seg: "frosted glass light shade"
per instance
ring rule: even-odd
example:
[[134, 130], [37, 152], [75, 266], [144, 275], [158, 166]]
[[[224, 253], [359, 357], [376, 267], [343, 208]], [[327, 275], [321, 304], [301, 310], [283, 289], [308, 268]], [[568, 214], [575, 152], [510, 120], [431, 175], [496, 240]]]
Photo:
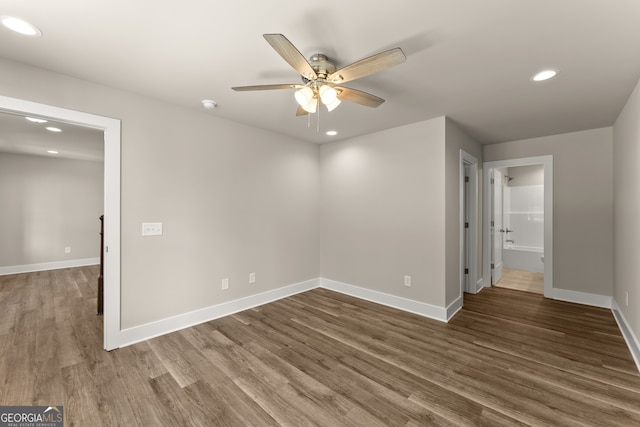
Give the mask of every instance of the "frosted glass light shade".
[[328, 104], [325, 103], [326, 106], [329, 112], [333, 111], [341, 102], [337, 97], [336, 97], [334, 101], [332, 103]]
[[303, 107], [310, 103], [310, 102], [313, 98], [313, 91], [308, 87], [304, 87], [295, 92], [295, 98], [298, 104]]
[[309, 113], [316, 113], [318, 104], [318, 99], [316, 98], [312, 98], [310, 102], [309, 101], [306, 105], [302, 105], [302, 108]]
[[337, 98], [337, 93], [335, 89], [330, 86], [326, 85], [324, 85], [320, 87], [319, 91], [320, 97], [323, 103], [324, 104], [328, 106], [328, 105], [333, 103]]

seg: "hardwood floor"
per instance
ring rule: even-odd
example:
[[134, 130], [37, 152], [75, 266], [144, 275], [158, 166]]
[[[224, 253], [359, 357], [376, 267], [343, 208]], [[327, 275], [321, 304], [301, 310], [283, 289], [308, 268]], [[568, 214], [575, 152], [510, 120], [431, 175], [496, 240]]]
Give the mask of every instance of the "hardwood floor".
[[501, 280], [493, 286], [536, 293], [543, 295], [544, 293], [544, 273], [533, 272], [521, 270], [503, 268]]
[[465, 295], [464, 307], [448, 325], [322, 289], [315, 290], [111, 352], [102, 351], [102, 318], [95, 315], [97, 266], [0, 277], [0, 405], [64, 405], [67, 426], [123, 425], [128, 426], [304, 426], [547, 425], [640, 425], [640, 377], [609, 310], [549, 300], [534, 294], [498, 288], [487, 289], [477, 295]]

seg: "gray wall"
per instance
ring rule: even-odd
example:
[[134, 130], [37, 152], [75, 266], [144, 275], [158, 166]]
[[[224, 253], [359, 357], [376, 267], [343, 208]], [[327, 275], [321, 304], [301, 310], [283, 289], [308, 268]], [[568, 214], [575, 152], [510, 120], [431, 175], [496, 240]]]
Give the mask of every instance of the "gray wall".
[[548, 155], [553, 155], [554, 191], [553, 207], [554, 259], [553, 286], [557, 288], [609, 296], [613, 295], [613, 141], [612, 127], [484, 146], [484, 161], [494, 161]]
[[[340, 142], [321, 145], [321, 277], [330, 279], [442, 307], [445, 303], [445, 209], [445, 119], [443, 117]], [[412, 287], [404, 287], [403, 275], [412, 276]]]
[[[639, 220], [640, 210], [640, 82], [635, 89], [617, 120], [613, 129], [614, 138], [613, 159], [614, 193], [615, 197], [614, 214], [614, 297], [622, 312], [637, 338], [640, 337], [640, 228]], [[625, 292], [629, 294], [629, 303], [627, 307]]]
[[[0, 59], [0, 94], [122, 119], [122, 327], [130, 327], [321, 276], [442, 307], [451, 303], [459, 294], [458, 224], [459, 148], [465, 149], [482, 162], [552, 154], [554, 158], [554, 267], [555, 287], [604, 295], [613, 295], [613, 137], [611, 128], [491, 145], [481, 148], [449, 120], [443, 117], [340, 142], [318, 146], [221, 119], [209, 112], [187, 109]], [[616, 176], [626, 176], [624, 159], [637, 153], [637, 100], [625, 119], [619, 121], [621, 170]], [[164, 236], [144, 239], [140, 234], [141, 222], [164, 222]], [[631, 283], [633, 261], [616, 267], [617, 277]], [[403, 275], [413, 276], [413, 287], [403, 287]], [[219, 281], [230, 277], [230, 289], [222, 292]], [[257, 284], [248, 285], [249, 272], [257, 273]], [[633, 294], [638, 285], [627, 285]]]
[[[0, 91], [3, 95], [116, 118], [122, 120], [121, 175], [121, 325], [127, 328], [318, 277], [318, 229], [319, 153], [318, 146], [217, 118], [214, 113], [183, 108], [118, 90], [0, 59]], [[141, 222], [164, 222], [164, 235], [160, 237], [141, 237]], [[221, 291], [221, 279], [229, 277], [230, 289]], [[248, 274], [255, 271], [257, 283], [248, 285]]]
[[[0, 267], [10, 267], [64, 261], [98, 258], [100, 253], [99, 218], [103, 211], [103, 163], [61, 159], [40, 156], [0, 153], [0, 198], [2, 205], [0, 212]], [[64, 253], [64, 247], [71, 247], [71, 254]]]

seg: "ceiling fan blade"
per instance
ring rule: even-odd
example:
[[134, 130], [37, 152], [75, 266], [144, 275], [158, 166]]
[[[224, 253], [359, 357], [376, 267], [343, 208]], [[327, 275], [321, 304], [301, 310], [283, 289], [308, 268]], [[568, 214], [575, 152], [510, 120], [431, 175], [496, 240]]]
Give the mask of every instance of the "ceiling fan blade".
[[317, 75], [307, 60], [291, 42], [282, 34], [264, 34], [263, 36], [266, 40], [280, 56], [296, 70], [300, 74], [304, 77], [310, 80], [314, 80], [317, 79]]
[[376, 108], [386, 101], [385, 100], [369, 93], [354, 89], [345, 87], [336, 86], [334, 87], [338, 93], [338, 97], [340, 100], [344, 100], [352, 102], [358, 104], [374, 108]]
[[248, 86], [232, 87], [233, 90], [238, 91], [254, 91], [267, 90], [290, 89], [295, 89], [303, 87], [303, 85], [297, 84], [272, 84], [270, 85], [258, 85]]
[[342, 83], [358, 79], [399, 64], [405, 61], [406, 57], [401, 48], [393, 48], [379, 53], [355, 62], [335, 72], [328, 76], [327, 80], [336, 83]]

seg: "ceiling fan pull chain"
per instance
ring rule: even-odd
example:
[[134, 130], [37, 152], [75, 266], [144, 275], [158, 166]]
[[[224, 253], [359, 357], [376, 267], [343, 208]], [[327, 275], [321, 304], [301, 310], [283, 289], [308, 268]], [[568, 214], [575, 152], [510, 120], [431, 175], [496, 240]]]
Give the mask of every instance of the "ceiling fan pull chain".
[[320, 123], [320, 119], [321, 103], [319, 99], [318, 98], [317, 105], [317, 132], [319, 132]]

